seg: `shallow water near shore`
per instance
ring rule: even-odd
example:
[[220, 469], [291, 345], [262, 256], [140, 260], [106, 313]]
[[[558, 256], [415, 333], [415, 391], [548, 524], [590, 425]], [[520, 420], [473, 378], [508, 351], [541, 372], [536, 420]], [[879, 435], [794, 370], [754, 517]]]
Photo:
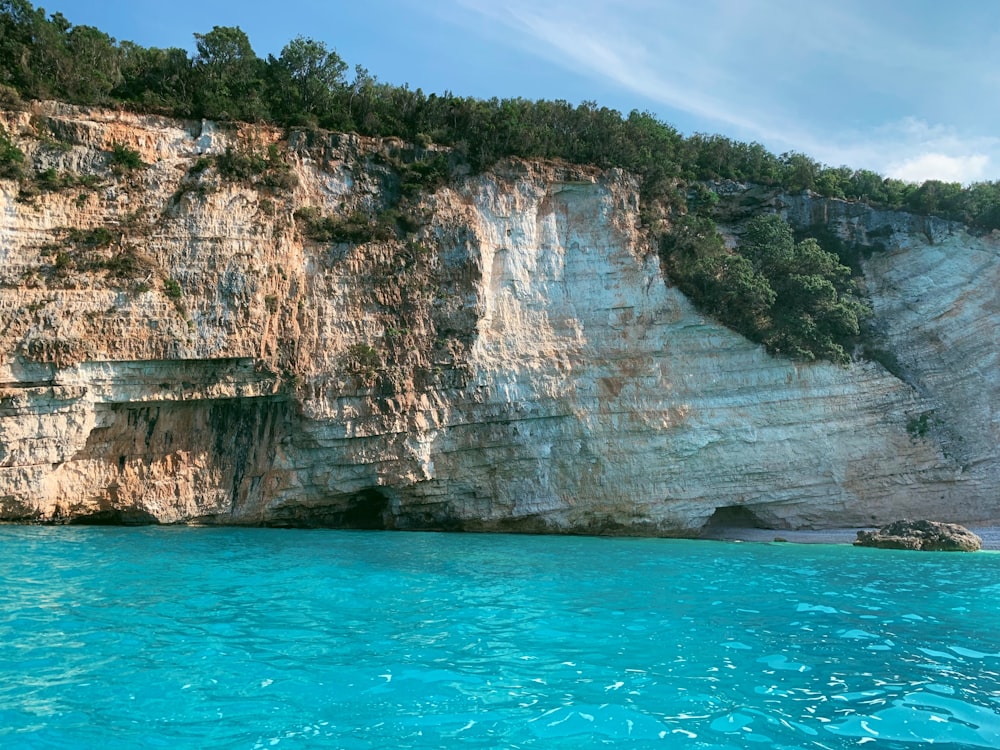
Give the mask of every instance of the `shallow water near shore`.
[[827, 545], [753, 544], [678, 540], [236, 529], [2, 527], [0, 536], [0, 748], [426, 748], [459, 747], [786, 748], [909, 747], [1000, 748], [1000, 554], [911, 553]]

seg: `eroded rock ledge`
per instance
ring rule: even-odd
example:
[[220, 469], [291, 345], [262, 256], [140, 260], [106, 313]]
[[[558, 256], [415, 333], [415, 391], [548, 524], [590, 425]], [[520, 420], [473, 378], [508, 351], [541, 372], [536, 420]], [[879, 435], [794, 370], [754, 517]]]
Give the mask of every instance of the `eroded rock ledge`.
[[[397, 185], [389, 161], [421, 156], [406, 144], [332, 134], [291, 134], [44, 104], [0, 117], [35, 168], [92, 176], [89, 185], [24, 197], [12, 180], [0, 183], [0, 519], [44, 521], [122, 516], [163, 522], [676, 535], [694, 535], [721, 508], [775, 529], [876, 525], [904, 516], [986, 523], [1000, 520], [1000, 426], [996, 340], [1000, 267], [997, 238], [972, 236], [960, 226], [799, 196], [771, 196], [766, 207], [801, 223], [822, 220], [843, 238], [882, 246], [865, 261], [868, 287], [893, 370], [863, 360], [846, 367], [781, 361], [703, 316], [663, 280], [651, 240], [641, 225], [637, 184], [621, 172], [509, 161], [482, 176], [461, 175], [409, 206], [403, 233], [342, 241], [309, 239], [302, 217], [382, 216]], [[234, 149], [266, 149], [273, 144], [287, 167], [279, 187], [221, 176], [206, 158]], [[148, 167], [126, 174], [113, 172], [106, 156], [113, 143], [137, 150]]]

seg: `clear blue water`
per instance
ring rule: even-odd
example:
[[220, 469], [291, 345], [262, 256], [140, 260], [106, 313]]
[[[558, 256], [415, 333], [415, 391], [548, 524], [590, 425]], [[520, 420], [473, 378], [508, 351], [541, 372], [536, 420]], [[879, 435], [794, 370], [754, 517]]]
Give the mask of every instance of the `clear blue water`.
[[0, 747], [7, 748], [647, 748], [837, 748], [1000, 747], [1000, 554], [924, 554], [825, 546], [737, 544], [689, 541], [361, 532], [159, 528], [137, 529], [0, 527]]

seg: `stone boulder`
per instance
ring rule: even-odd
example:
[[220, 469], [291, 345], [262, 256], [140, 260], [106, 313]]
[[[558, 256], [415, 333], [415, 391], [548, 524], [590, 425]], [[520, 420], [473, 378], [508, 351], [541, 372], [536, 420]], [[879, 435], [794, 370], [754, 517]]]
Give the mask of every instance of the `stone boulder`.
[[961, 525], [925, 520], [900, 520], [885, 526], [876, 531], [858, 531], [854, 545], [887, 549], [902, 549], [932, 551], [978, 551], [982, 545], [981, 538]]

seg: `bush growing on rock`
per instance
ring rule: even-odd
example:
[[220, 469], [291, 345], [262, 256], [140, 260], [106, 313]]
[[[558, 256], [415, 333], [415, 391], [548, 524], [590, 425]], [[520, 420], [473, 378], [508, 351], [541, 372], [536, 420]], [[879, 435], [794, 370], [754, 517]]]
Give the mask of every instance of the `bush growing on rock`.
[[115, 235], [105, 226], [88, 229], [83, 229], [73, 228], [68, 230], [66, 236], [66, 242], [79, 248], [84, 249], [91, 249], [105, 247], [109, 246], [115, 239]]
[[764, 344], [773, 353], [804, 360], [825, 359], [842, 363], [849, 358], [848, 349], [860, 332], [860, 324], [870, 311], [860, 298], [849, 268], [841, 264], [837, 256], [822, 249], [815, 239], [806, 239], [796, 244], [790, 226], [777, 215], [758, 216], [749, 222], [735, 251], [726, 247], [710, 219], [690, 215], [683, 217], [663, 239], [661, 249], [669, 276], [699, 307], [747, 337]]
[[113, 144], [109, 159], [112, 170], [118, 173], [124, 173], [139, 169], [145, 166], [138, 151], [137, 151], [117, 142]]
[[5, 128], [0, 124], [0, 179], [18, 180], [22, 178], [24, 174], [23, 172], [24, 154], [13, 142], [10, 138]]
[[356, 211], [345, 217], [325, 215], [317, 208], [309, 206], [298, 209], [294, 214], [303, 235], [314, 242], [323, 243], [353, 243], [357, 244], [376, 240], [385, 241], [395, 237], [395, 231], [389, 222], [375, 221], [362, 211]]
[[[213, 158], [220, 177], [230, 180], [242, 182], [261, 188], [290, 190], [296, 186], [297, 180], [289, 165], [282, 160], [278, 147], [274, 144], [270, 144], [265, 154], [251, 147], [243, 147], [239, 148], [227, 147], [223, 153]], [[191, 168], [188, 173], [194, 177], [211, 165], [211, 157], [200, 157]]]
[[739, 251], [769, 283], [775, 294], [771, 310], [772, 325], [763, 338], [770, 351], [802, 359], [819, 358], [845, 362], [849, 357], [847, 348], [859, 334], [861, 321], [869, 314], [868, 308], [861, 300], [848, 267], [842, 265], [836, 256], [823, 250], [817, 241], [810, 238], [795, 244], [791, 227], [777, 215], [762, 215], [751, 220], [741, 240]]
[[377, 372], [383, 365], [381, 357], [376, 349], [367, 343], [355, 343], [348, 347], [345, 365], [347, 371], [356, 376], [363, 384], [370, 385], [374, 382]]
[[175, 301], [180, 300], [183, 294], [180, 284], [175, 280], [171, 278], [168, 278], [163, 281], [164, 292], [167, 297]]

